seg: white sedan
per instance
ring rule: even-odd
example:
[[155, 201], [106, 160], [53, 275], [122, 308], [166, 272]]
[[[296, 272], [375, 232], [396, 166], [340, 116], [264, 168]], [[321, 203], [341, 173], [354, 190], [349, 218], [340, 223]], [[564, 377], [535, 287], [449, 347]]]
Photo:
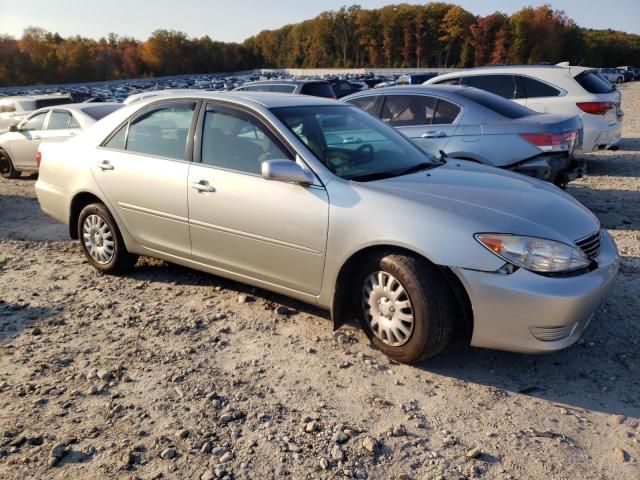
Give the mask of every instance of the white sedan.
[[39, 164], [37, 157], [38, 148], [41, 142], [64, 141], [121, 107], [122, 105], [115, 103], [82, 103], [80, 104], [68, 104], [63, 106], [47, 107], [37, 110], [17, 124], [10, 127], [8, 132], [0, 135], [0, 175], [5, 178], [18, 178], [22, 172], [33, 173], [38, 172]]

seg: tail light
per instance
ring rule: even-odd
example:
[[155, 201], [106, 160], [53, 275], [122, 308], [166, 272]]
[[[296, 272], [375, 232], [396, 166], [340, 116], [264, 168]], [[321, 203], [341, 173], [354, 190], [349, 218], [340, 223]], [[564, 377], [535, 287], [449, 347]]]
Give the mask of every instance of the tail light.
[[40, 151], [38, 151], [36, 155], [36, 165], [39, 170], [41, 162], [42, 158], [42, 155]]
[[611, 109], [615, 108], [615, 102], [602, 101], [604, 102], [578, 102], [576, 105], [583, 111], [590, 114], [599, 115], [604, 115]]
[[571, 131], [558, 134], [543, 133], [535, 134], [536, 133], [520, 134], [519, 136], [536, 147], [545, 152], [562, 152], [566, 151], [571, 152], [575, 144], [577, 137], [577, 131]]

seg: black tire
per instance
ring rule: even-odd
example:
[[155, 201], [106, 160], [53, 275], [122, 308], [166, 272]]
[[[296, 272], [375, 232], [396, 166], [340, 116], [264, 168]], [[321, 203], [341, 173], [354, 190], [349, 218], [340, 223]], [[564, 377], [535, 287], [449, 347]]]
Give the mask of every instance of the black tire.
[[[420, 257], [390, 251], [367, 258], [360, 266], [355, 283], [355, 299], [362, 328], [375, 346], [393, 360], [404, 363], [414, 363], [435, 356], [447, 346], [452, 335], [454, 322], [454, 312], [453, 295], [445, 279], [435, 266]], [[404, 288], [413, 308], [414, 320], [413, 330], [404, 344], [397, 346], [389, 345], [376, 336], [367, 321], [363, 301], [363, 292], [366, 280], [371, 274], [379, 271], [383, 271], [393, 276]]]
[[6, 179], [15, 179], [21, 176], [21, 172], [18, 170], [16, 170], [11, 159], [8, 154], [4, 151], [0, 149], [0, 176]]
[[[123, 273], [129, 270], [134, 266], [138, 259], [137, 255], [130, 254], [127, 250], [118, 227], [112, 216], [104, 204], [98, 203], [90, 204], [83, 208], [78, 217], [78, 237], [85, 256], [91, 265], [102, 273], [115, 275]], [[85, 221], [91, 215], [98, 217], [107, 225], [111, 233], [111, 237], [113, 244], [113, 252], [109, 261], [101, 262], [94, 258], [89, 251], [83, 230]]]

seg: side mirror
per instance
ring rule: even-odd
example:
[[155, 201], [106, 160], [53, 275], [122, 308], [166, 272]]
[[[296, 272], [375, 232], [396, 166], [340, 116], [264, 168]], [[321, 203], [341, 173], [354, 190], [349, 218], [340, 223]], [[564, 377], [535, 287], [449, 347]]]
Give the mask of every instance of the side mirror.
[[18, 132], [19, 130], [18, 126], [17, 124], [13, 124], [9, 126], [9, 132]]
[[262, 163], [262, 175], [264, 179], [293, 183], [297, 183], [303, 185], [308, 185], [313, 184], [315, 180], [315, 176], [310, 172], [291, 160], [267, 160]]

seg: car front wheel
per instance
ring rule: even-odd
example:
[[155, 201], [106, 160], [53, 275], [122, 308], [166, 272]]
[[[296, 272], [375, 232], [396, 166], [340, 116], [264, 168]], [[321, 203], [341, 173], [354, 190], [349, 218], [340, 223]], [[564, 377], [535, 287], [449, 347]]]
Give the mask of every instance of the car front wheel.
[[0, 151], [0, 176], [7, 179], [14, 179], [20, 176], [21, 172], [15, 169], [13, 163], [7, 153], [1, 150]]
[[415, 256], [393, 253], [370, 256], [361, 267], [356, 292], [360, 300], [360, 319], [364, 330], [375, 346], [392, 359], [404, 363], [414, 363], [434, 356], [445, 348], [451, 336], [453, 327], [453, 302], [451, 293], [442, 274], [434, 266], [424, 259]]
[[127, 250], [119, 230], [112, 216], [104, 204], [95, 203], [86, 206], [80, 213], [78, 221], [78, 236], [85, 255], [94, 268], [106, 274], [118, 274], [129, 270], [136, 262], [138, 257], [129, 253]]

